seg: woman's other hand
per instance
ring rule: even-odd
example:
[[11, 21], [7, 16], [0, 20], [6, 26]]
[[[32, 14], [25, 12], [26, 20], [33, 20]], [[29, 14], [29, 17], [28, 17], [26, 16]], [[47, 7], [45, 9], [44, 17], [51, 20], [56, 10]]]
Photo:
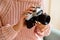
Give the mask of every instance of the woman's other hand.
[[36, 34], [42, 37], [47, 36], [50, 34], [50, 25], [48, 24], [49, 25], [44, 25], [38, 22], [39, 23], [36, 23], [35, 27], [36, 25], [35, 32], [36, 33], [38, 33]]
[[16, 31], [20, 30], [24, 27], [26, 27], [25, 21], [25, 17], [26, 18], [28, 13], [33, 13], [34, 9], [35, 11], [35, 6], [31, 6], [21, 14], [20, 15], [20, 19], [17, 24], [13, 27]]

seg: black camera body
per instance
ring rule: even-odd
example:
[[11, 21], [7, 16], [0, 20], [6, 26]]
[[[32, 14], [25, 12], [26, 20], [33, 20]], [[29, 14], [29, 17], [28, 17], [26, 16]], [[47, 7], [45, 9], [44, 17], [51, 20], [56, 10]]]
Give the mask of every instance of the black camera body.
[[28, 15], [28, 16], [25, 21], [25, 22], [27, 26], [28, 29], [29, 27], [29, 29], [33, 27], [34, 26], [36, 21], [40, 22], [41, 24], [45, 25], [49, 24], [50, 20], [50, 16], [45, 13], [43, 13], [43, 11], [40, 7], [36, 7], [36, 11], [33, 12], [35, 13], [29, 14]]

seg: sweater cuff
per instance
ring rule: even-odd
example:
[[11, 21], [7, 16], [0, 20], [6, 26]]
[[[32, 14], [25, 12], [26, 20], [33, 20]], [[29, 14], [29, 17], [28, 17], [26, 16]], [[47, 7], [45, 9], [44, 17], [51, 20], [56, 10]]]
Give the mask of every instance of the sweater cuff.
[[18, 32], [13, 29], [13, 26], [7, 25], [3, 27], [2, 28], [2, 37], [1, 38], [5, 40], [6, 39], [7, 40], [11, 40], [15, 38]]

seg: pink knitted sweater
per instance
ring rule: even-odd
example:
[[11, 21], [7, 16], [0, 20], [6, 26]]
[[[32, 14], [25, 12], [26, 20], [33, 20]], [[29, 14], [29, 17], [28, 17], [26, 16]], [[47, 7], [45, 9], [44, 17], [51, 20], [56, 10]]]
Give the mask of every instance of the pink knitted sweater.
[[[44, 39], [40, 36], [35, 35], [34, 31], [35, 27], [34, 27], [31, 29], [27, 29], [26, 27], [22, 28], [18, 34], [17, 33], [12, 27], [12, 25], [18, 24], [16, 23], [18, 22], [20, 18], [20, 14], [24, 12], [23, 11], [27, 9], [29, 6], [33, 4], [34, 5], [38, 5], [39, 4], [40, 6], [41, 0], [0, 0], [0, 40], [42, 40]], [[2, 27], [2, 25], [3, 25], [3, 26]]]

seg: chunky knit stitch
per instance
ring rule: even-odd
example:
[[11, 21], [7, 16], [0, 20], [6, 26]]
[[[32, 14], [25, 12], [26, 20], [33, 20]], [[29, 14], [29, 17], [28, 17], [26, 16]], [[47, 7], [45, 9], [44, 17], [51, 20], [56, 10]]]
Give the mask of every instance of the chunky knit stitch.
[[[17, 34], [15, 30], [14, 32], [14, 29], [10, 26], [9, 26], [6, 24], [12, 25], [16, 25], [20, 18], [20, 14], [24, 12], [22, 11], [24, 11], [30, 7], [30, 5], [40, 5], [41, 0], [0, 0], [0, 15], [1, 19], [0, 26], [1, 24], [0, 29], [0, 40], [12, 40], [12, 39], [15, 40], [38, 40], [38, 38], [35, 34], [34, 31], [35, 27], [34, 27], [31, 29], [27, 29], [26, 27], [22, 28], [22, 29], [15, 38], [13, 39], [14, 35], [16, 35]], [[42, 37], [39, 38], [42, 40]], [[8, 26], [5, 26], [6, 25]], [[2, 32], [1, 33], [1, 31], [2, 31]], [[2, 34], [3, 34], [3, 35], [2, 36]]]

